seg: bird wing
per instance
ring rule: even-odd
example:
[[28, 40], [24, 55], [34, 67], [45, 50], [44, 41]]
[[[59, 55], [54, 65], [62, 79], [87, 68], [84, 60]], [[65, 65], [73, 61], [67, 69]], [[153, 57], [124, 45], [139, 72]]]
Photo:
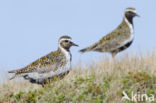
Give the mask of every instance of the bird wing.
[[9, 73], [13, 73], [17, 74], [28, 73], [34, 72], [43, 73], [49, 72], [53, 70], [54, 72], [57, 68], [56, 58], [55, 54], [56, 56], [55, 52], [52, 52], [47, 55], [43, 57], [42, 57], [39, 59], [33, 62], [27, 66], [23, 68], [17, 70], [9, 71]]
[[129, 32], [126, 32], [130, 30], [128, 28], [124, 28], [124, 29], [119, 25], [115, 30], [105, 36], [99, 41], [98, 45], [95, 49], [95, 50], [98, 49], [96, 50], [103, 48], [104, 51], [110, 51], [115, 49], [123, 43], [125, 39], [129, 37], [129, 33], [127, 36], [127, 34], [125, 34]]

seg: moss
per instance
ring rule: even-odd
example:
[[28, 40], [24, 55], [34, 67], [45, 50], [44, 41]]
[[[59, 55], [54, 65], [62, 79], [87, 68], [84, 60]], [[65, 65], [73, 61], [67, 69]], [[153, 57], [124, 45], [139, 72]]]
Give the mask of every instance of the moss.
[[[51, 82], [53, 83], [49, 83], [43, 88], [38, 86], [37, 90], [35, 85], [25, 85], [21, 86], [16, 84], [17, 82], [13, 84], [13, 87], [11, 86], [8, 84], [4, 86], [3, 91], [0, 87], [0, 102], [5, 103], [5, 102], [12, 103], [46, 103], [70, 103], [68, 102], [77, 103], [118, 103], [120, 102], [123, 95], [122, 92], [124, 91], [130, 96], [132, 92], [136, 92], [145, 93], [145, 91], [149, 97], [150, 94], [154, 94], [156, 98], [156, 75], [151, 73], [150, 71], [153, 71], [153, 67], [155, 69], [154, 65], [152, 65], [153, 61], [149, 62], [145, 62], [136, 58], [136, 61], [130, 59], [126, 57], [126, 59], [115, 62], [111, 63], [113, 64], [108, 64], [108, 60], [107, 60], [103, 62], [103, 61], [97, 65], [90, 66], [87, 70], [72, 70], [64, 79], [60, 80], [55, 79]], [[14, 86], [15, 87], [18, 86], [20, 87], [17, 89], [19, 92], [15, 91], [15, 92], [11, 91]], [[122, 103], [133, 103], [135, 102], [129, 101], [125, 101]], [[131, 68], [132, 63], [134, 67], [135, 68]], [[27, 86], [28, 89], [24, 90]], [[20, 91], [18, 90], [22, 88]], [[156, 101], [152, 102], [156, 103]], [[148, 60], [150, 60], [149, 57]]]

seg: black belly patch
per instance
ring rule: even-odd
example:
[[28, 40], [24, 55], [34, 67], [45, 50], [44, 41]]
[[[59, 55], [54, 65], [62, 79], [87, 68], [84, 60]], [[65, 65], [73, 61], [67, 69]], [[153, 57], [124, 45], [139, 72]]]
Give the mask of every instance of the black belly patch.
[[120, 52], [124, 50], [130, 46], [132, 44], [133, 40], [129, 42], [121, 47], [117, 49], [112, 51], [113, 52]]
[[124, 50], [130, 46], [132, 44], [133, 40], [129, 42], [123, 46], [119, 48], [118, 49], [119, 52]]

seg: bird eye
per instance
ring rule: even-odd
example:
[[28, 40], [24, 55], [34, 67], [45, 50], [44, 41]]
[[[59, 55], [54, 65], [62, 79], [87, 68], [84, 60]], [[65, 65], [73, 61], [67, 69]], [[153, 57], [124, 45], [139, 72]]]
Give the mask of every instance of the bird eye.
[[132, 11], [128, 11], [129, 15], [130, 14], [134, 13]]
[[65, 40], [65, 42], [70, 42], [67, 40]]

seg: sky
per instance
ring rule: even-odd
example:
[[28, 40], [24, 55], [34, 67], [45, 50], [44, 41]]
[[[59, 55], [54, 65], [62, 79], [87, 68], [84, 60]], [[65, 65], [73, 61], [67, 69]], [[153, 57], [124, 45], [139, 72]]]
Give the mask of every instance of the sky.
[[[110, 32], [118, 26], [122, 21], [125, 8], [130, 7], [136, 8], [137, 12], [141, 17], [139, 19], [138, 17], [134, 18], [134, 32], [135, 38], [133, 43], [131, 47], [117, 55], [118, 58], [124, 54], [128, 53], [129, 54], [133, 52], [140, 52], [156, 51], [156, 42], [155, 44], [156, 36], [156, 19], [156, 0], [94, 0], [0, 0], [0, 55], [0, 71], [5, 71], [20, 68], [28, 64], [52, 51], [56, 50], [58, 45], [58, 40], [60, 36], [64, 35], [68, 35], [72, 37], [73, 41], [79, 45], [79, 47], [71, 47], [72, 59], [72, 64], [75, 64], [80, 61], [86, 63], [89, 61], [96, 60], [105, 55], [109, 57], [110, 55], [106, 53], [102, 53], [90, 52], [84, 54], [78, 53], [79, 50], [96, 42], [105, 35]], [[3, 74], [3, 72], [0, 73]]]

